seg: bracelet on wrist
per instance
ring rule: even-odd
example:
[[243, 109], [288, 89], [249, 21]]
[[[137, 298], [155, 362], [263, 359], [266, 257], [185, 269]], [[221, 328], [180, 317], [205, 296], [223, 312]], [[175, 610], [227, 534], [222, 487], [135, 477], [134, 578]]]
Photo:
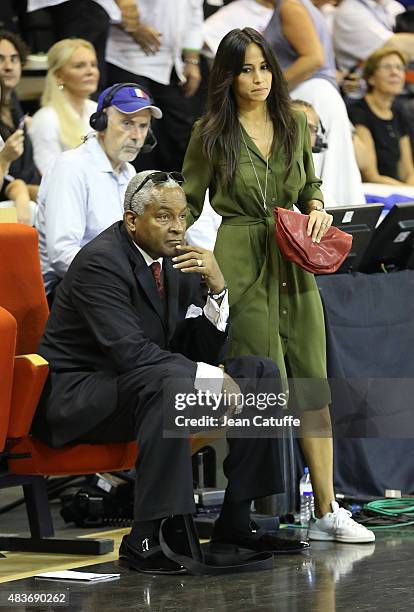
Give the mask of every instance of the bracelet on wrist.
[[323, 212], [325, 210], [323, 206], [321, 205], [319, 206], [315, 206], [312, 208], [310, 212], [314, 211]]
[[183, 61], [185, 63], [191, 65], [197, 66], [200, 64], [200, 60], [196, 58], [184, 58]]
[[213, 299], [216, 300], [218, 300], [224, 297], [227, 291], [227, 284], [225, 284], [223, 288], [220, 292], [215, 293], [210, 289], [208, 289], [208, 296]]

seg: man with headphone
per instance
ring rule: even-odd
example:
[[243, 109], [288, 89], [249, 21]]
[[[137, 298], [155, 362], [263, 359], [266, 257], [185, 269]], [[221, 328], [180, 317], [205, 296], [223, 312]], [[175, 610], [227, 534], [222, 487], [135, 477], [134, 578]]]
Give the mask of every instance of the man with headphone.
[[46, 292], [51, 305], [55, 290], [74, 257], [83, 246], [114, 222], [122, 219], [124, 194], [128, 183], [136, 171], [131, 164], [140, 152], [151, 151], [157, 143], [150, 128], [152, 117], [158, 119], [162, 117], [161, 109], [153, 105], [150, 95], [137, 83], [121, 83], [105, 89], [99, 97], [97, 111], [90, 117], [90, 124], [94, 131], [85, 136], [84, 141], [79, 147], [61, 154], [43, 177], [39, 191], [37, 212], [35, 225], [39, 233], [39, 249]]

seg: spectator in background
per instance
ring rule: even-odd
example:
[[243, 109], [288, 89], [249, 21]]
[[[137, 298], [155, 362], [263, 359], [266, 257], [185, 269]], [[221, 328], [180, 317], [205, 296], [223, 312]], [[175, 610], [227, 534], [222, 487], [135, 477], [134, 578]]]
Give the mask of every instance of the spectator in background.
[[[0, 188], [2, 191], [5, 198], [12, 201], [13, 205], [17, 206], [16, 203], [13, 199], [14, 194], [11, 185], [16, 182], [10, 177], [9, 172], [10, 165], [23, 154], [24, 133], [22, 129], [18, 129], [4, 142], [0, 135]], [[0, 203], [0, 207], [4, 207], [4, 202]], [[26, 207], [24, 207], [23, 213], [26, 213]], [[19, 217], [21, 217], [22, 212], [19, 212]], [[7, 207], [10, 203], [6, 203]]]
[[[325, 131], [315, 110], [310, 103], [299, 99], [292, 100], [293, 107], [304, 112], [306, 116], [310, 133], [313, 156], [315, 161], [315, 154], [321, 153], [327, 146], [325, 138]], [[364, 142], [356, 132], [351, 123], [353, 133], [352, 138], [357, 165], [361, 172], [366, 168], [367, 148]], [[321, 187], [324, 197], [325, 206], [331, 206], [336, 204], [335, 200], [326, 190], [322, 183]]]
[[[314, 163], [318, 161], [318, 155], [324, 151], [328, 146], [325, 140], [325, 130], [322, 128], [320, 120], [312, 104], [304, 100], [298, 99], [292, 100], [292, 105], [294, 109], [303, 111], [306, 117], [309, 130]], [[322, 184], [320, 188], [323, 194], [325, 207], [334, 206], [337, 204], [333, 196], [327, 192], [323, 184]]]
[[119, 21], [121, 17], [118, 5], [123, 5], [124, 11], [129, 10], [127, 6], [136, 0], [27, 0], [27, 12], [32, 12], [40, 9], [46, 10], [51, 21], [55, 41], [70, 37], [82, 38], [88, 41], [94, 46], [101, 75], [100, 89], [105, 86], [105, 52], [109, 29], [110, 18]]
[[151, 117], [160, 118], [162, 114], [159, 108], [153, 106], [151, 98], [143, 90], [118, 84], [103, 91], [99, 96], [97, 112], [90, 119], [97, 133], [89, 133], [84, 143], [75, 149], [62, 153], [51, 166], [43, 178], [39, 192], [36, 226], [39, 232], [39, 246], [42, 269], [46, 292], [51, 303], [54, 291], [75, 256], [83, 246], [116, 221], [123, 218], [123, 200], [126, 188], [135, 171], [131, 163], [143, 147], [151, 122]]
[[148, 169], [156, 167], [171, 170], [180, 170], [194, 119], [192, 97], [197, 90], [201, 79], [199, 64], [199, 51], [202, 46], [203, 0], [177, 0], [173, 2], [166, 2], [162, 0], [139, 0], [139, 23], [134, 31], [115, 25], [111, 25], [107, 48], [108, 74], [108, 82], [137, 82], [142, 84], [149, 92], [157, 105], [163, 109], [163, 119], [157, 123], [155, 133], [160, 143], [158, 148], [144, 160], [138, 160], [136, 167], [140, 169]]
[[89, 129], [89, 117], [96, 109], [96, 102], [89, 100], [89, 96], [97, 89], [99, 74], [94, 47], [88, 41], [81, 39], [63, 39], [52, 46], [48, 53], [48, 70], [45, 87], [41, 101], [42, 107], [33, 117], [29, 132], [34, 146], [34, 160], [42, 175], [60, 152], [78, 146]]
[[221, 8], [204, 21], [203, 29], [204, 37], [204, 50], [206, 55], [213, 58], [223, 37], [232, 29], [237, 28], [251, 27], [263, 34], [274, 12], [274, 2], [271, 0], [236, 0]]
[[345, 105], [337, 87], [335, 59], [331, 39], [323, 16], [310, 0], [282, 0], [277, 3], [273, 0], [275, 8], [272, 18], [264, 33], [264, 37], [271, 45], [284, 72], [292, 97], [299, 98], [311, 103], [325, 128], [328, 147], [325, 152], [315, 159], [315, 173], [322, 178], [324, 187], [338, 204], [355, 204], [365, 202], [360, 175], [354, 153], [351, 131]]
[[375, 51], [385, 45], [395, 48], [406, 54], [410, 61], [414, 59], [414, 34], [408, 33], [394, 33], [393, 29], [395, 25], [396, 16], [405, 10], [403, 6], [395, 0], [342, 0], [334, 15], [334, 23], [333, 40], [337, 60], [340, 68], [351, 70]]
[[404, 55], [397, 49], [385, 47], [373, 53], [366, 61], [363, 75], [367, 85], [367, 92], [364, 99], [356, 101], [349, 107], [349, 113], [351, 120], [355, 126], [357, 135], [362, 139], [366, 146], [366, 167], [363, 171], [363, 179], [368, 182], [395, 185], [414, 185], [414, 170], [412, 154], [406, 119], [396, 102], [396, 98], [401, 92], [404, 86], [406, 64]]
[[18, 221], [31, 225], [33, 221], [33, 215], [38, 188], [40, 181], [40, 175], [34, 163], [32, 144], [26, 130], [28, 119], [25, 118], [14, 90], [20, 80], [23, 66], [25, 62], [27, 53], [26, 46], [19, 36], [10, 32], [0, 31], [0, 73], [1, 85], [0, 108], [0, 135], [5, 142], [17, 131], [16, 140], [20, 140], [20, 131], [23, 135], [23, 149], [18, 157], [9, 158], [9, 162], [4, 184], [0, 196], [2, 200], [7, 199], [12, 200], [16, 208]]

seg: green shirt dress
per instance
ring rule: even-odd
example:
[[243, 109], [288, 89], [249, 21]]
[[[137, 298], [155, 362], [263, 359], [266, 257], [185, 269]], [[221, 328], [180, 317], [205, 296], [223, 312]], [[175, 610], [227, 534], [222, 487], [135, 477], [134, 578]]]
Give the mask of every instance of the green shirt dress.
[[312, 199], [324, 200], [320, 189], [321, 181], [315, 176], [308, 128], [304, 114], [297, 112], [298, 138], [292, 169], [289, 176], [285, 178], [286, 161], [283, 149], [276, 144], [268, 163], [267, 211], [265, 209], [253, 167], [246, 149], [247, 144], [263, 193], [265, 183], [266, 161], [246, 132], [241, 140], [239, 161], [231, 194], [219, 177], [219, 158], [211, 165], [203, 154], [198, 125], [195, 124], [182, 169], [186, 180], [183, 185], [189, 208], [189, 226], [201, 215], [207, 188], [212, 207], [222, 218], [216, 241], [214, 252], [228, 285], [230, 308], [231, 339], [228, 357], [255, 355], [271, 357], [279, 367], [282, 379], [318, 379], [319, 383], [305, 387], [299, 381], [295, 385], [295, 396], [301, 409], [317, 409], [329, 402], [329, 391], [326, 379], [326, 355], [324, 319], [321, 301], [314, 276], [282, 257], [276, 244], [273, 211], [274, 206], [292, 209], [295, 203], [305, 213], [307, 202]]

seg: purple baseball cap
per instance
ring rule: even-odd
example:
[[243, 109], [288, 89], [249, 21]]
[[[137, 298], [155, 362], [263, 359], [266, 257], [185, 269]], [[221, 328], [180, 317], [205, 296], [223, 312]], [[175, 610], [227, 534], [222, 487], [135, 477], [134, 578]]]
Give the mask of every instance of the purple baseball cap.
[[125, 86], [115, 91], [115, 92], [109, 100], [104, 99], [116, 88], [116, 84], [112, 86], [107, 88], [99, 95], [97, 109], [98, 112], [105, 108], [112, 106], [124, 113], [134, 113], [141, 110], [148, 109], [154, 118], [160, 119], [162, 116], [162, 111], [158, 107], [153, 105], [153, 100], [145, 90], [139, 87]]

